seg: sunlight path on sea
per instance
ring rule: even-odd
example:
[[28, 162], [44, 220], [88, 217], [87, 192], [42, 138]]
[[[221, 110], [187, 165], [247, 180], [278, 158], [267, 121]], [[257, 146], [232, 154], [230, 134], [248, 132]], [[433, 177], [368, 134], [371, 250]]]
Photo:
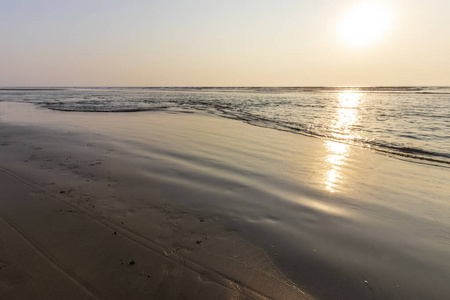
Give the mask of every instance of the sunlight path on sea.
[[[352, 140], [357, 137], [351, 130], [351, 126], [357, 124], [359, 119], [358, 108], [362, 100], [361, 93], [348, 91], [339, 93], [338, 98], [339, 103], [338, 104], [334, 119], [331, 122], [331, 127], [335, 137], [341, 140]], [[349, 156], [351, 156], [351, 150], [349, 145], [329, 140], [323, 140], [327, 150], [327, 155], [324, 160], [324, 166], [327, 172], [324, 172], [325, 177], [324, 181], [326, 189], [330, 192], [334, 193], [345, 180], [345, 174], [346, 162]]]

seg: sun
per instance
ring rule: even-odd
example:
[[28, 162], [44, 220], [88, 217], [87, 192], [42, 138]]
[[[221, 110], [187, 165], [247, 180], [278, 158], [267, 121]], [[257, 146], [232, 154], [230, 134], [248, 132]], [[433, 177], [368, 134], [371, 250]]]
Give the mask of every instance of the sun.
[[363, 2], [356, 5], [347, 12], [342, 19], [338, 27], [340, 38], [347, 44], [353, 46], [364, 46], [372, 44], [378, 41], [384, 36], [391, 26], [392, 14], [391, 10], [386, 6], [377, 2]]

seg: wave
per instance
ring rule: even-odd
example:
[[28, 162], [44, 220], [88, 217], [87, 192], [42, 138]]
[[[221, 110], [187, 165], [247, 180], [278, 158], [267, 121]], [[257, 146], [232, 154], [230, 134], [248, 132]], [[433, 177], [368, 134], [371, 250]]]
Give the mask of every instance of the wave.
[[[448, 115], [450, 87], [400, 87], [395, 87], [147, 87], [125, 88], [48, 88], [35, 91], [30, 88], [0, 91], [0, 101], [9, 101], [33, 103], [51, 110], [79, 112], [126, 113], [150, 111], [167, 111], [179, 113], [200, 112], [243, 121], [251, 125], [270, 128], [340, 142], [370, 149], [391, 155], [450, 166], [450, 155], [448, 151], [448, 137], [444, 136], [446, 128], [449, 128]], [[365, 102], [361, 108], [341, 106], [338, 93], [342, 93], [347, 91], [364, 92]], [[362, 115], [365, 123], [351, 123], [348, 127], [352, 134], [330, 125], [338, 112], [345, 118], [355, 113]], [[431, 96], [421, 96], [426, 93]]]
[[[176, 105], [155, 105], [155, 103], [142, 101], [139, 107], [131, 105], [131, 106], [112, 104], [105, 105], [104, 103], [93, 102], [88, 105], [85, 103], [39, 103], [44, 107], [52, 110], [78, 112], [92, 112], [123, 113], [153, 111], [167, 111], [178, 112], [201, 111], [223, 117], [242, 121], [254, 126], [269, 128], [314, 137], [321, 138], [370, 149], [383, 153], [440, 164], [450, 167], [450, 154], [427, 150], [375, 139], [370, 140], [362, 138], [356, 138], [340, 137], [340, 134], [325, 126], [319, 127], [297, 122], [283, 121], [254, 114], [244, 111], [240, 111], [237, 107], [230, 105], [213, 103], [206, 101], [199, 100], [186, 103], [179, 103]], [[417, 139], [414, 135], [412, 138]]]
[[387, 154], [415, 160], [419, 160], [433, 164], [437, 164], [441, 166], [450, 168], [450, 154], [433, 151], [429, 151], [418, 148], [399, 145], [395, 145], [391, 143], [383, 141], [360, 139], [355, 138], [351, 139], [342, 138], [338, 138], [328, 133], [323, 133], [309, 129], [311, 127], [305, 124], [298, 124], [292, 125], [279, 123], [275, 123], [270, 120], [266, 120], [261, 118], [254, 118], [252, 119], [233, 116], [233, 119], [237, 119], [245, 122], [251, 125], [289, 132], [312, 137], [320, 138], [364, 148]]
[[163, 111], [171, 108], [167, 106], [157, 107], [138, 108], [132, 107], [128, 108], [118, 107], [110, 107], [112, 108], [104, 107], [85, 107], [81, 106], [73, 107], [68, 106], [64, 107], [56, 107], [52, 105], [43, 105], [41, 106], [51, 110], [70, 112], [89, 112], [96, 113], [94, 112], [111, 113], [141, 112], [150, 111]]

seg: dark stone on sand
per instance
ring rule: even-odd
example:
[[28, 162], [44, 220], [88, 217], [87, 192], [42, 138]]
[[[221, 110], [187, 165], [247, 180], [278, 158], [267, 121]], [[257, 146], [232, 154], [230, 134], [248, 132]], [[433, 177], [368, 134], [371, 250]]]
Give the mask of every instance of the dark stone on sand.
[[61, 190], [60, 193], [63, 194], [67, 191]]
[[130, 265], [134, 265], [135, 263], [134, 259], [133, 261], [132, 259], [129, 264]]

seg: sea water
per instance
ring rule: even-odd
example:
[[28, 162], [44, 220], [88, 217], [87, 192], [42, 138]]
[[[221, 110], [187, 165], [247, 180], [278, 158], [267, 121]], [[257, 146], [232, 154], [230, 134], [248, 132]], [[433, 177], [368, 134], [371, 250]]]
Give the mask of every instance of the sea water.
[[31, 102], [53, 110], [91, 112], [125, 112], [170, 110], [176, 112], [205, 112], [229, 118], [238, 119], [253, 125], [273, 128], [365, 147], [399, 156], [446, 165], [450, 164], [450, 87], [295, 87], [235, 88], [181, 88], [84, 88], [1, 90], [0, 101]]

